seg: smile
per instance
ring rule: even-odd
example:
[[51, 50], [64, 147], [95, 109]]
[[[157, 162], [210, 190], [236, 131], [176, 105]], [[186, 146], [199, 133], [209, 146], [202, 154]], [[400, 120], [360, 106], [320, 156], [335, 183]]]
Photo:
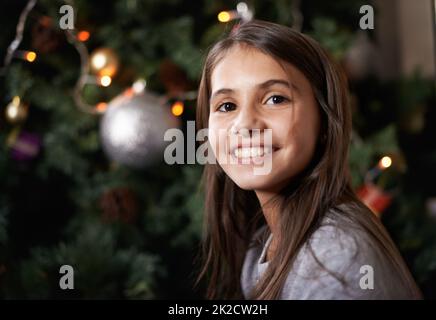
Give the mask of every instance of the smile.
[[240, 146], [233, 148], [230, 152], [231, 157], [236, 160], [235, 164], [257, 164], [264, 163], [265, 160], [272, 156], [275, 152], [280, 149], [275, 147], [269, 146], [260, 146]]
[[233, 154], [236, 158], [240, 159], [247, 158], [251, 158], [262, 157], [265, 155], [271, 154], [273, 150], [269, 147], [242, 147], [240, 148], [236, 148], [233, 150]]

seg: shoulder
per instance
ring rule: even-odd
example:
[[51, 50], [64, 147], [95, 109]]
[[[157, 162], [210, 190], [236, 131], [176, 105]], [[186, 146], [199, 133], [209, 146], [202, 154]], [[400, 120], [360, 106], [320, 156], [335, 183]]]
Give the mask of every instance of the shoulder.
[[313, 233], [300, 250], [298, 254], [284, 290], [286, 293], [286, 286], [292, 284], [294, 299], [296, 294], [299, 299], [368, 299], [381, 298], [381, 292], [376, 290], [367, 290], [361, 288], [361, 280], [369, 268], [374, 267], [379, 261], [368, 234], [356, 223], [349, 221], [344, 225], [338, 217], [337, 212], [332, 212], [326, 214], [321, 224]]
[[350, 221], [346, 224], [342, 223], [335, 213], [329, 212], [324, 218], [320, 226], [315, 230], [306, 243], [303, 250], [307, 253], [311, 253], [320, 263], [326, 269], [331, 270], [335, 270], [341, 274], [345, 273], [347, 268], [359, 261], [363, 258], [368, 259], [373, 253], [371, 249], [370, 240], [367, 233], [356, 223]]

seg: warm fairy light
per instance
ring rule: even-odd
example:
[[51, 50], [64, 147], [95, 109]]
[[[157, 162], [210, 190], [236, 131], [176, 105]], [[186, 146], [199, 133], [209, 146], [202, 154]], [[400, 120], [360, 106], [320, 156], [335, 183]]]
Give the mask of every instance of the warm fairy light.
[[100, 77], [105, 76], [113, 77], [117, 71], [118, 67], [118, 59], [115, 53], [111, 49], [107, 48], [101, 48], [95, 50], [91, 55], [90, 60], [90, 64], [92, 72]]
[[101, 102], [96, 105], [96, 109], [97, 111], [102, 113], [106, 111], [107, 107], [107, 103], [103, 102]]
[[100, 84], [105, 87], [107, 87], [111, 84], [112, 80], [111, 77], [106, 75], [107, 76], [102, 76], [100, 79]]
[[21, 101], [19, 96], [14, 96], [13, 100], [12, 101], [13, 104], [17, 106], [20, 104], [20, 100]]
[[25, 54], [25, 58], [28, 62], [32, 62], [35, 61], [36, 57], [36, 53], [32, 51], [27, 52]]
[[82, 31], [80, 31], [77, 35], [77, 39], [82, 42], [84, 42], [88, 40], [90, 36], [90, 33], [88, 31], [84, 30]]
[[223, 11], [218, 14], [218, 19], [219, 21], [224, 23], [230, 21], [230, 16], [229, 12], [225, 11]]
[[176, 101], [172, 106], [171, 110], [173, 115], [178, 116], [179, 116], [183, 113], [184, 109], [184, 107], [183, 102], [179, 101]]
[[391, 166], [392, 164], [392, 160], [389, 156], [385, 156], [380, 160], [379, 164], [380, 168], [385, 169]]
[[18, 106], [20, 106], [13, 103], [11, 104], [10, 104], [6, 111], [7, 117], [10, 119], [15, 119], [18, 115], [19, 110], [18, 107]]
[[6, 117], [10, 122], [15, 123], [25, 119], [27, 115], [27, 105], [23, 104], [19, 96], [14, 96], [13, 100], [8, 104], [5, 111]]
[[91, 63], [95, 69], [99, 69], [103, 68], [106, 64], [107, 63], [107, 59], [105, 55], [101, 53], [98, 53], [92, 57]]

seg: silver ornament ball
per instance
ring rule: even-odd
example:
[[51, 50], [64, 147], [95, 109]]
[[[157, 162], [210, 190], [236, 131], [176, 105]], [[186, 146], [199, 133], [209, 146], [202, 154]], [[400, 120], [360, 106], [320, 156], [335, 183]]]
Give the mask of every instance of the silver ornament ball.
[[141, 93], [131, 96], [122, 94], [110, 102], [101, 120], [100, 127], [100, 134], [103, 150], [110, 159], [118, 163], [134, 168], [144, 168], [163, 158], [164, 149], [168, 142], [163, 141], [166, 130], [179, 127], [179, 119], [172, 115], [169, 109], [162, 105], [161, 99], [157, 96], [145, 91]]

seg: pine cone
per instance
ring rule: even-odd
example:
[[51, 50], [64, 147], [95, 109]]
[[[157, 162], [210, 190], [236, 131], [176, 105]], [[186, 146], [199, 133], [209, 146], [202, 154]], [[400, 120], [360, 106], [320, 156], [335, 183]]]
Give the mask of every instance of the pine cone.
[[103, 221], [108, 222], [112, 222], [119, 221], [130, 224], [136, 220], [138, 213], [138, 203], [137, 198], [134, 192], [130, 188], [124, 187], [113, 189], [104, 193], [100, 199], [100, 207], [102, 211], [102, 217]]
[[185, 72], [177, 65], [169, 59], [165, 59], [159, 67], [159, 77], [164, 86], [169, 96], [176, 96], [181, 94], [191, 89], [192, 85], [187, 76]]

